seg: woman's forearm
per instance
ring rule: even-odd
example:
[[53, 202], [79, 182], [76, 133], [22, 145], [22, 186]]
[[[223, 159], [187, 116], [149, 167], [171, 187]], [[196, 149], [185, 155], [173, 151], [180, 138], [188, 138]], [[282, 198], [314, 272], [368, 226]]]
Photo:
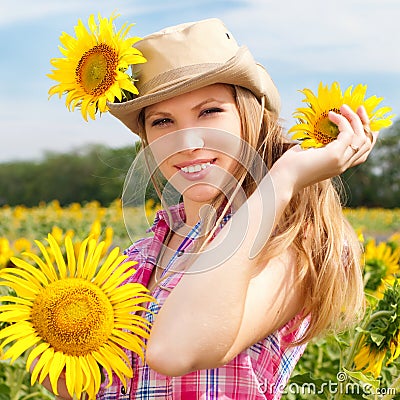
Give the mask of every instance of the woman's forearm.
[[[194, 369], [206, 368], [226, 363], [231, 356], [230, 350], [237, 337], [243, 320], [250, 282], [260, 271], [259, 260], [254, 256], [266, 242], [277, 220], [290, 200], [293, 192], [289, 177], [278, 168], [267, 175], [259, 185], [259, 190], [252, 194], [244, 205], [240, 208], [212, 242], [187, 270], [184, 276], [165, 302], [155, 320], [148, 345], [147, 362], [164, 374], [179, 375]], [[274, 270], [274, 279], [285, 280], [290, 269], [281, 268], [281, 276]], [[260, 322], [259, 330], [268, 329], [264, 322]], [[270, 281], [268, 285], [275, 286], [280, 283]], [[267, 282], [269, 277], [263, 277]]]

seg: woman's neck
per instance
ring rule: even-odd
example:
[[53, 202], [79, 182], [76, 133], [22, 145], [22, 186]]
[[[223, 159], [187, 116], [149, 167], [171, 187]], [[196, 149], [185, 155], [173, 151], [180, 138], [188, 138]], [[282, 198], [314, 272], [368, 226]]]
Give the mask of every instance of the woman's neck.
[[186, 225], [192, 227], [196, 225], [200, 219], [201, 211], [202, 207], [209, 204], [196, 202], [190, 199], [185, 199], [184, 197], [183, 201], [185, 209], [186, 221]]

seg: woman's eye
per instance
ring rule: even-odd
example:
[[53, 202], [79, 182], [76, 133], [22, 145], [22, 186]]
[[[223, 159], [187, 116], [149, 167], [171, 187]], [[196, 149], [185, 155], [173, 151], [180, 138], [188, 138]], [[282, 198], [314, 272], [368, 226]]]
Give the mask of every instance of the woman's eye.
[[172, 120], [168, 118], [162, 118], [154, 120], [151, 124], [151, 126], [163, 126], [168, 124], [172, 122]]
[[201, 114], [202, 115], [210, 115], [215, 113], [219, 113], [223, 111], [222, 109], [217, 107], [212, 107], [214, 108], [208, 108], [202, 111]]

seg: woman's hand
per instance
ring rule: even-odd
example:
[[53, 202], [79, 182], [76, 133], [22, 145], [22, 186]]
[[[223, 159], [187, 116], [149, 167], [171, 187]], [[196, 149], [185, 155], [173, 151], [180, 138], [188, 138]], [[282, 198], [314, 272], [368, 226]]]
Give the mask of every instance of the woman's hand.
[[[62, 371], [59, 377], [57, 385], [58, 394], [56, 397], [56, 399], [68, 400], [72, 400], [72, 398], [69, 394], [66, 385], [65, 371]], [[49, 377], [49, 375], [47, 375], [41, 383], [46, 389], [52, 393], [54, 393]], [[31, 374], [32, 373], [38, 361], [37, 357], [32, 363], [29, 369]]]
[[301, 149], [300, 145], [296, 145], [284, 153], [280, 159], [274, 165], [270, 172], [277, 174], [278, 178], [284, 176], [292, 183], [293, 194], [310, 185], [318, 182], [341, 174], [349, 168], [365, 162], [376, 142], [378, 131], [369, 136], [369, 121], [368, 116], [364, 107], [360, 107], [355, 114], [347, 105], [343, 105], [340, 110], [340, 114], [333, 112], [329, 112], [329, 119], [339, 127], [339, 134], [337, 139], [328, 144], [324, 147], [320, 148]]

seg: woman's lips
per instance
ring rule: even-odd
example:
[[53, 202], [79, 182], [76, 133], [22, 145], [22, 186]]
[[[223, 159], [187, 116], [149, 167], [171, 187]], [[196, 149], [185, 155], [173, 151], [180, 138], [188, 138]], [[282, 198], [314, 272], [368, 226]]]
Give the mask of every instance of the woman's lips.
[[199, 180], [205, 177], [210, 171], [216, 159], [207, 160], [195, 160], [182, 163], [175, 165], [179, 170], [179, 172], [184, 178], [192, 181]]

